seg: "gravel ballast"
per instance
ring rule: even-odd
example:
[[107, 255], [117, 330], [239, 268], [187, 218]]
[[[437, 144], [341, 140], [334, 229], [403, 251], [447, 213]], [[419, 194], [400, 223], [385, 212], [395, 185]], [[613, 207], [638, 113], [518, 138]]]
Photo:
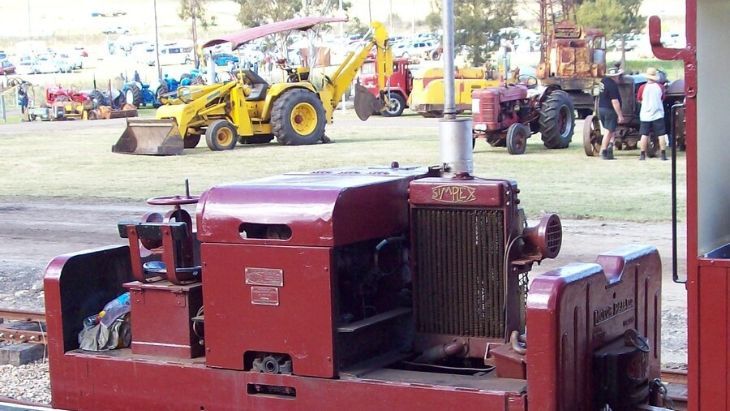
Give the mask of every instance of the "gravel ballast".
[[21, 400], [44, 404], [50, 404], [51, 397], [48, 362], [46, 360], [19, 366], [7, 365], [0, 365], [0, 396], [8, 397]]

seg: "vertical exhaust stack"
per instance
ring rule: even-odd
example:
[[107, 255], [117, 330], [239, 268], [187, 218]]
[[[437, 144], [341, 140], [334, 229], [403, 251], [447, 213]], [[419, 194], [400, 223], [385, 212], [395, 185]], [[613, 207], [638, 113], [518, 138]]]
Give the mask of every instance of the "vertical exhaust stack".
[[444, 117], [439, 123], [441, 162], [446, 172], [455, 176], [463, 177], [473, 173], [472, 135], [472, 123], [470, 118], [456, 118], [454, 75], [454, 25], [453, 0], [444, 0], [442, 20], [443, 28], [443, 41], [444, 51], [443, 55], [444, 67], [444, 90], [445, 94], [444, 105]]

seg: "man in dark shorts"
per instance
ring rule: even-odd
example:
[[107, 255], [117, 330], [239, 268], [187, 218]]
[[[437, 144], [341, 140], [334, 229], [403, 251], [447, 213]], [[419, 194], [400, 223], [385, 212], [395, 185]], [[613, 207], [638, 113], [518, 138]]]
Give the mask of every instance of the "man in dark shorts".
[[645, 160], [649, 133], [653, 132], [653, 136], [657, 136], [661, 151], [661, 159], [667, 161], [666, 150], [666, 130], [664, 118], [664, 108], [663, 104], [664, 88], [658, 81], [659, 79], [657, 70], [649, 67], [644, 75], [647, 79], [647, 82], [641, 86], [637, 92], [637, 101], [642, 104], [640, 112], [640, 129], [641, 139], [639, 144], [641, 152], [640, 155], [640, 160]]
[[601, 80], [601, 92], [599, 96], [599, 117], [601, 124], [607, 131], [603, 136], [600, 153], [601, 159], [608, 160], [614, 159], [613, 152], [614, 133], [619, 124], [624, 122], [624, 119], [621, 108], [621, 98], [617, 82], [623, 72], [620, 68], [615, 67], [609, 70], [606, 76]]

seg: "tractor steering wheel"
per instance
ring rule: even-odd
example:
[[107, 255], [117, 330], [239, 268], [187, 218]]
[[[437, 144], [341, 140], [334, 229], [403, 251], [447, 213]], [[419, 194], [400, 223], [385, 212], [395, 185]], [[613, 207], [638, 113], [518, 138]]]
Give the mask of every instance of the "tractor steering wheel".
[[538, 79], [535, 77], [530, 75], [526, 75], [522, 74], [524, 75], [519, 75], [518, 80], [518, 84], [522, 84], [527, 86], [528, 89], [533, 89], [537, 87], [538, 85]]

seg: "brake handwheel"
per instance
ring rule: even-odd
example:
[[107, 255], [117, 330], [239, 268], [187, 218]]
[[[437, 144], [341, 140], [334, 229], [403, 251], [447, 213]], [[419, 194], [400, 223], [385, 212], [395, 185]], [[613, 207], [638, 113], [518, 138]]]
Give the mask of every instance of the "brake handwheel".
[[173, 206], [178, 209], [181, 205], [194, 204], [199, 202], [199, 196], [181, 195], [175, 195], [173, 196], [167, 196], [155, 197], [147, 199], [146, 202], [151, 205], [156, 205]]

